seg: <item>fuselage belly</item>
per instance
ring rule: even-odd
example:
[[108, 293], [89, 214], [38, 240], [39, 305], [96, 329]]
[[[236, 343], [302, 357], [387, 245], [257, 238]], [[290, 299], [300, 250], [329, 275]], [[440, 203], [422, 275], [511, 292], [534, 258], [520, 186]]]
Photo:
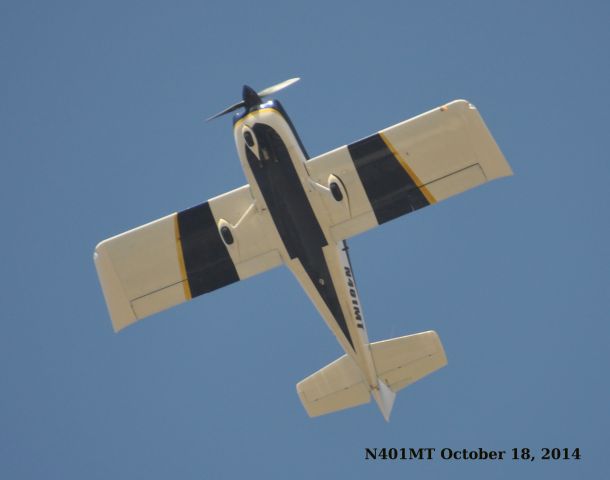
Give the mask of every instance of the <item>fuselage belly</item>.
[[371, 389], [377, 388], [377, 379], [369, 347], [365, 324], [345, 241], [333, 239], [328, 226], [330, 221], [306, 168], [307, 156], [295, 131], [278, 101], [266, 103], [234, 120], [234, 136], [242, 165], [258, 209], [269, 212], [281, 240], [277, 248], [285, 263], [300, 283], [348, 355], [357, 363]]

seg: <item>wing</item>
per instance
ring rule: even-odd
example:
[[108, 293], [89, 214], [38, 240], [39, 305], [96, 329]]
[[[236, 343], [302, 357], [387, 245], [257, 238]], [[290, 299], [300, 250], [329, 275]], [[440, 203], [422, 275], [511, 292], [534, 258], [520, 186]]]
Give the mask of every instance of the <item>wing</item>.
[[[279, 240], [272, 226], [270, 218], [257, 210], [247, 185], [194, 207], [165, 217], [101, 242], [95, 249], [94, 259], [115, 332], [143, 318], [195, 297], [280, 265], [282, 261], [276, 247]], [[231, 232], [233, 243], [224, 243], [218, 229], [224, 226]]]
[[496, 178], [511, 175], [512, 171], [475, 107], [465, 100], [457, 100], [381, 131], [373, 135], [310, 160], [306, 165], [312, 180], [322, 186], [329, 186], [335, 177], [346, 195], [329, 195], [332, 189], [318, 188], [318, 193], [326, 209], [334, 238], [338, 241], [355, 235], [400, 216], [437, 202]]

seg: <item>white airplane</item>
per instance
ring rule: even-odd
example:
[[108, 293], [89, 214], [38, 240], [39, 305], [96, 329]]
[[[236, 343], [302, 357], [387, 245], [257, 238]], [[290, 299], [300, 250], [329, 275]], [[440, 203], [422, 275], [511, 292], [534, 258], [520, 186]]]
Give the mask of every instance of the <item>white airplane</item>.
[[370, 402], [371, 393], [387, 422], [393, 405], [396, 392], [448, 363], [437, 332], [431, 331], [370, 343], [345, 240], [402, 215], [435, 203], [496, 178], [513, 174], [476, 108], [466, 100], [456, 100], [355, 142], [310, 159], [281, 103], [262, 99], [298, 81], [298, 77], [260, 91], [243, 86], [243, 100], [211, 118], [243, 108], [233, 119], [234, 140], [248, 184], [198, 205], [102, 241], [94, 251], [95, 263], [115, 332], [148, 316], [198, 296], [284, 264], [293, 273], [347, 354], [296, 384], [297, 392], [309, 416], [317, 416]]

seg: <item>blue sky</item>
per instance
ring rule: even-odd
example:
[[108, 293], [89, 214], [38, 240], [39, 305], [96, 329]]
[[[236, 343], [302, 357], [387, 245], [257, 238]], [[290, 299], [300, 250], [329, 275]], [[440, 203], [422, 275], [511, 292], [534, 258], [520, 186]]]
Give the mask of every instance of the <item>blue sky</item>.
[[[389, 478], [598, 478], [610, 470], [607, 448], [610, 428], [608, 364], [610, 262], [608, 126], [610, 122], [609, 8], [607, 2], [266, 2], [157, 2], [153, 1], [55, 2], [4, 0], [0, 5], [0, 141], [2, 232], [0, 371], [0, 477], [15, 479], [60, 478], [368, 478], [382, 474]], [[279, 95], [312, 156], [343, 145], [455, 98], [466, 98], [476, 104], [516, 174], [351, 239], [349, 246], [372, 341], [435, 328], [445, 345], [449, 366], [398, 394], [391, 422], [386, 425], [374, 404], [316, 419], [306, 418], [293, 385], [342, 354], [338, 344], [287, 269], [278, 269], [202, 297], [114, 335], [93, 266], [92, 250], [100, 240], [243, 185], [245, 181], [235, 152], [228, 117], [206, 124], [203, 119], [238, 100], [243, 82], [259, 88], [299, 75], [304, 80]], [[530, 462], [365, 462], [365, 447], [510, 448], [580, 447], [581, 461]]]

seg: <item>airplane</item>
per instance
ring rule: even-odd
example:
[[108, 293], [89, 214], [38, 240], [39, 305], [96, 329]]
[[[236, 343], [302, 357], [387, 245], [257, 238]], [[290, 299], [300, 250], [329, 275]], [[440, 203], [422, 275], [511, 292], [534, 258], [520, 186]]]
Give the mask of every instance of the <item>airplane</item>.
[[346, 354], [296, 384], [298, 395], [310, 418], [368, 403], [372, 395], [387, 422], [398, 391], [447, 364], [444, 348], [436, 332], [430, 331], [370, 343], [346, 240], [382, 224], [513, 172], [474, 105], [465, 100], [456, 100], [314, 158], [310, 158], [280, 101], [266, 98], [299, 80], [294, 78], [257, 92], [245, 84], [240, 101], [209, 119], [238, 110], [233, 119], [234, 141], [248, 184], [199, 204], [100, 242], [95, 248], [94, 261], [115, 332], [137, 321], [178, 304], [281, 265], [286, 265], [306, 292]]

